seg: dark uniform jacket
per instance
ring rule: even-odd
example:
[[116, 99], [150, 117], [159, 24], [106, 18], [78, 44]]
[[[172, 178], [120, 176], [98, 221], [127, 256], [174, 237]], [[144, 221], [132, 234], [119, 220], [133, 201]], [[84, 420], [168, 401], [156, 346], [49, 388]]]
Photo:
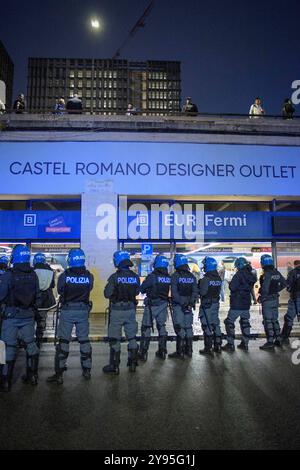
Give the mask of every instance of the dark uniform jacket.
[[261, 297], [261, 301], [270, 300], [276, 300], [279, 296], [279, 292], [286, 287], [286, 281], [278, 270], [271, 266], [267, 266], [264, 270], [264, 273], [260, 277], [260, 286], [259, 293]]
[[125, 265], [119, 267], [115, 273], [110, 276], [104, 290], [104, 294], [105, 298], [109, 299], [114, 306], [114, 308], [126, 309], [130, 309], [136, 306], [137, 303], [136, 298], [140, 291], [140, 280], [138, 275], [127, 266]]
[[208, 308], [214, 303], [218, 303], [220, 299], [220, 293], [222, 284], [222, 280], [220, 276], [216, 270], [207, 272], [203, 278], [199, 280], [198, 286], [199, 290], [199, 294], [201, 299], [201, 306]]
[[151, 301], [153, 305], [161, 303], [168, 300], [170, 287], [171, 283], [171, 278], [169, 274], [167, 268], [157, 268], [150, 274], [149, 274], [142, 284], [140, 289], [141, 293], [147, 295], [147, 299]]
[[290, 298], [293, 300], [299, 299], [300, 297], [300, 266], [290, 271], [287, 278], [287, 289], [290, 294]]
[[0, 276], [0, 302], [4, 304], [3, 313], [4, 318], [28, 318], [35, 315], [36, 308], [40, 294], [38, 277], [29, 263], [17, 263], [10, 269]]
[[249, 310], [251, 305], [251, 292], [254, 285], [257, 280], [257, 276], [253, 273], [251, 267], [246, 266], [236, 272], [231, 281], [229, 285], [230, 293], [230, 308], [234, 310]]
[[197, 302], [198, 294], [197, 281], [195, 276], [191, 273], [187, 265], [183, 265], [183, 266], [177, 269], [175, 273], [171, 277], [171, 288], [172, 304], [179, 305], [184, 308], [189, 308], [194, 307], [196, 300]]
[[69, 304], [80, 303], [89, 304], [90, 293], [93, 288], [93, 284], [94, 280], [93, 275], [84, 267], [75, 267], [73, 268], [69, 268], [64, 272], [60, 276], [58, 280], [58, 292], [61, 297], [61, 302], [62, 306], [66, 306]]

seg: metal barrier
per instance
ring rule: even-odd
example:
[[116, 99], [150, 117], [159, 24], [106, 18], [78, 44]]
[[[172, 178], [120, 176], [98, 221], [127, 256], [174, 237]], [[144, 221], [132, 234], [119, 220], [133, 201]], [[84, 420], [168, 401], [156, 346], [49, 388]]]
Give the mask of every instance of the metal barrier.
[[88, 109], [78, 110], [64, 110], [56, 113], [53, 109], [29, 109], [21, 112], [12, 109], [0, 112], [0, 116], [11, 115], [43, 115], [47, 116], [51, 115], [56, 118], [67, 116], [105, 116], [122, 116], [132, 118], [130, 117], [140, 116], [144, 117], [148, 116], [157, 117], [165, 117], [206, 118], [239, 118], [252, 119], [255, 123], [269, 119], [275, 119], [290, 122], [294, 120], [299, 120], [300, 116], [295, 116], [291, 119], [284, 118], [282, 115], [272, 114], [257, 115], [253, 116], [243, 113], [208, 113], [204, 112], [192, 113], [176, 111], [149, 111], [151, 110], [136, 111], [129, 114], [125, 111], [108, 111], [104, 109], [99, 109], [91, 113]]

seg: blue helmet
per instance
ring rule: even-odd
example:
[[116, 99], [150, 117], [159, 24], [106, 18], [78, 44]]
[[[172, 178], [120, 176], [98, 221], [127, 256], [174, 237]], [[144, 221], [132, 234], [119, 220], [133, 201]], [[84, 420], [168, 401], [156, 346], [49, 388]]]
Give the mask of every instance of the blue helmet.
[[13, 249], [11, 256], [11, 260], [12, 264], [25, 263], [29, 263], [30, 261], [30, 252], [29, 248], [25, 245], [17, 244]]
[[246, 258], [242, 257], [240, 257], [236, 259], [234, 264], [235, 268], [239, 269], [238, 270], [242, 269], [247, 266], [249, 265], [249, 264]]
[[169, 264], [169, 263], [168, 259], [165, 256], [159, 255], [155, 258], [153, 266], [155, 268], [168, 268]]
[[113, 254], [113, 258], [114, 266], [117, 267], [118, 267], [122, 261], [127, 260], [128, 260], [131, 265], [130, 256], [130, 255], [128, 252], [124, 251], [117, 251]]
[[69, 267], [83, 267], [85, 264], [85, 255], [83, 250], [79, 248], [72, 248], [69, 252], [67, 256], [67, 263]]
[[206, 256], [208, 257], [206, 257], [202, 260], [204, 271], [207, 272], [213, 271], [217, 269], [218, 264], [215, 258]]
[[46, 256], [42, 253], [39, 252], [34, 255], [33, 262], [33, 266], [34, 266], [39, 263], [41, 264], [45, 264], [46, 262]]
[[261, 256], [260, 261], [262, 267], [269, 266], [274, 266], [274, 262], [272, 256], [266, 254]]
[[0, 265], [5, 265], [6, 267], [9, 263], [9, 258], [5, 255], [1, 255], [0, 258]]
[[175, 269], [177, 269], [181, 266], [186, 265], [188, 265], [188, 260], [186, 256], [182, 254], [175, 254], [174, 261], [174, 265]]

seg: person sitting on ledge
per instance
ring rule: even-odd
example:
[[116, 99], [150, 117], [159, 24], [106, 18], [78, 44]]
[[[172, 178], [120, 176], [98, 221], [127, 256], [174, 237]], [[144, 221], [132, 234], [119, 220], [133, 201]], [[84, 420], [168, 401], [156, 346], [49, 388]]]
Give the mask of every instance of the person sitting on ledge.
[[182, 109], [182, 112], [190, 116], [196, 116], [198, 113], [198, 107], [192, 101], [191, 97], [187, 97], [186, 99], [186, 103], [184, 105]]
[[66, 108], [68, 112], [68, 114], [81, 114], [83, 108], [81, 99], [79, 98], [77, 93], [74, 93], [73, 98], [70, 98], [67, 103]]

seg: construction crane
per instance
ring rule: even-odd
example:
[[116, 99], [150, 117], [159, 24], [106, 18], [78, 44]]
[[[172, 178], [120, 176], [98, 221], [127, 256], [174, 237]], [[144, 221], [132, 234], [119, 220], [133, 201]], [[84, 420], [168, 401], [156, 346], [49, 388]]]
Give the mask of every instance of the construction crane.
[[150, 13], [152, 9], [154, 4], [154, 0], [151, 0], [149, 4], [141, 16], [130, 31], [125, 39], [121, 45], [116, 51], [112, 58], [113, 60], [118, 58], [121, 54], [121, 51], [125, 46], [129, 40], [129, 39], [133, 37], [139, 28], [145, 27], [145, 21], [147, 17]]

